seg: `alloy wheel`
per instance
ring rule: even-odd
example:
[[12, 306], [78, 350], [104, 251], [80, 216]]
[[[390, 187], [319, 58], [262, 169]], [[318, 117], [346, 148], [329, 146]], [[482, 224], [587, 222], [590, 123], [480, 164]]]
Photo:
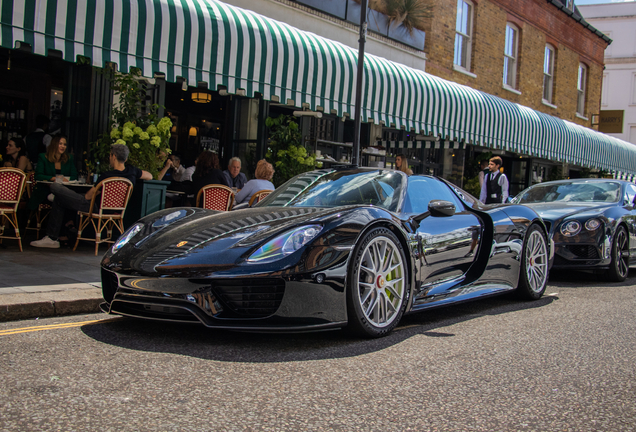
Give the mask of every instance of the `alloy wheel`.
[[382, 235], [373, 239], [366, 247], [361, 258], [358, 271], [358, 298], [363, 314], [372, 324], [378, 327], [385, 327], [391, 324], [398, 316], [405, 298], [405, 265], [401, 254], [396, 244], [390, 239]]
[[529, 288], [536, 293], [541, 292], [544, 288], [548, 274], [548, 258], [546, 242], [544, 236], [538, 231], [532, 231], [527, 241], [526, 245], [527, 249], [525, 258], [526, 260], [526, 269]]

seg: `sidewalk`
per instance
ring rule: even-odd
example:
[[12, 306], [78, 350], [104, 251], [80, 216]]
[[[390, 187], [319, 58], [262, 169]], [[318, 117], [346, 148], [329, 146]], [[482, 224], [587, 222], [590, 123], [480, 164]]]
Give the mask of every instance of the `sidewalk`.
[[99, 304], [103, 301], [101, 293], [100, 270], [99, 264], [102, 256], [107, 251], [107, 245], [101, 244], [98, 256], [94, 256], [94, 244], [82, 241], [75, 252], [68, 248], [52, 249], [40, 249], [29, 246], [30, 241], [34, 239], [30, 235], [22, 241], [24, 252], [19, 251], [17, 241], [4, 239], [2, 243], [6, 248], [0, 246], [0, 322], [24, 319], [99, 312]]

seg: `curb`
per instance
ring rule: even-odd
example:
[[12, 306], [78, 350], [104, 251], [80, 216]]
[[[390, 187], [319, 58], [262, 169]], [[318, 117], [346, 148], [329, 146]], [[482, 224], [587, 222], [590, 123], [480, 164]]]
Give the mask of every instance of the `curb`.
[[99, 306], [103, 299], [93, 298], [89, 299], [64, 300], [56, 301], [45, 301], [30, 303], [19, 303], [0, 306], [0, 322], [3, 322], [39, 318], [62, 316], [89, 313], [96, 313], [101, 311]]

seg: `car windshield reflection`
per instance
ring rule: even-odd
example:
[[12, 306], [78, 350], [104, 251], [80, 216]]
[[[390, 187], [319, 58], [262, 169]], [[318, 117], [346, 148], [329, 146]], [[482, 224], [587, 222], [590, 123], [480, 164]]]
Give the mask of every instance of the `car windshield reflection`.
[[520, 204], [539, 203], [562, 202], [613, 203], [618, 202], [620, 195], [620, 184], [612, 182], [594, 182], [578, 181], [574, 182], [555, 183], [543, 185], [537, 185], [530, 188], [523, 192], [515, 198], [515, 202]]
[[277, 189], [260, 203], [258, 207], [269, 206], [319, 207], [333, 207], [355, 205], [371, 205], [381, 207], [391, 211], [396, 211], [399, 206], [402, 188], [406, 178], [402, 173], [390, 170], [358, 171], [350, 171], [320, 170], [295, 177]]

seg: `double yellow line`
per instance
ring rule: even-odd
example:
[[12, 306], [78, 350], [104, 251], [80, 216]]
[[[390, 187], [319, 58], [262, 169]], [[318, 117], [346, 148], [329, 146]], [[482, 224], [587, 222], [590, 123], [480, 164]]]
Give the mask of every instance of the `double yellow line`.
[[67, 323], [61, 324], [55, 324], [40, 326], [36, 326], [21, 328], [14, 329], [0, 330], [0, 336], [4, 336], [23, 333], [34, 332], [39, 331], [60, 329], [78, 327], [86, 325], [91, 325], [108, 322], [119, 318], [108, 318], [110, 319], [94, 320], [88, 321]]

